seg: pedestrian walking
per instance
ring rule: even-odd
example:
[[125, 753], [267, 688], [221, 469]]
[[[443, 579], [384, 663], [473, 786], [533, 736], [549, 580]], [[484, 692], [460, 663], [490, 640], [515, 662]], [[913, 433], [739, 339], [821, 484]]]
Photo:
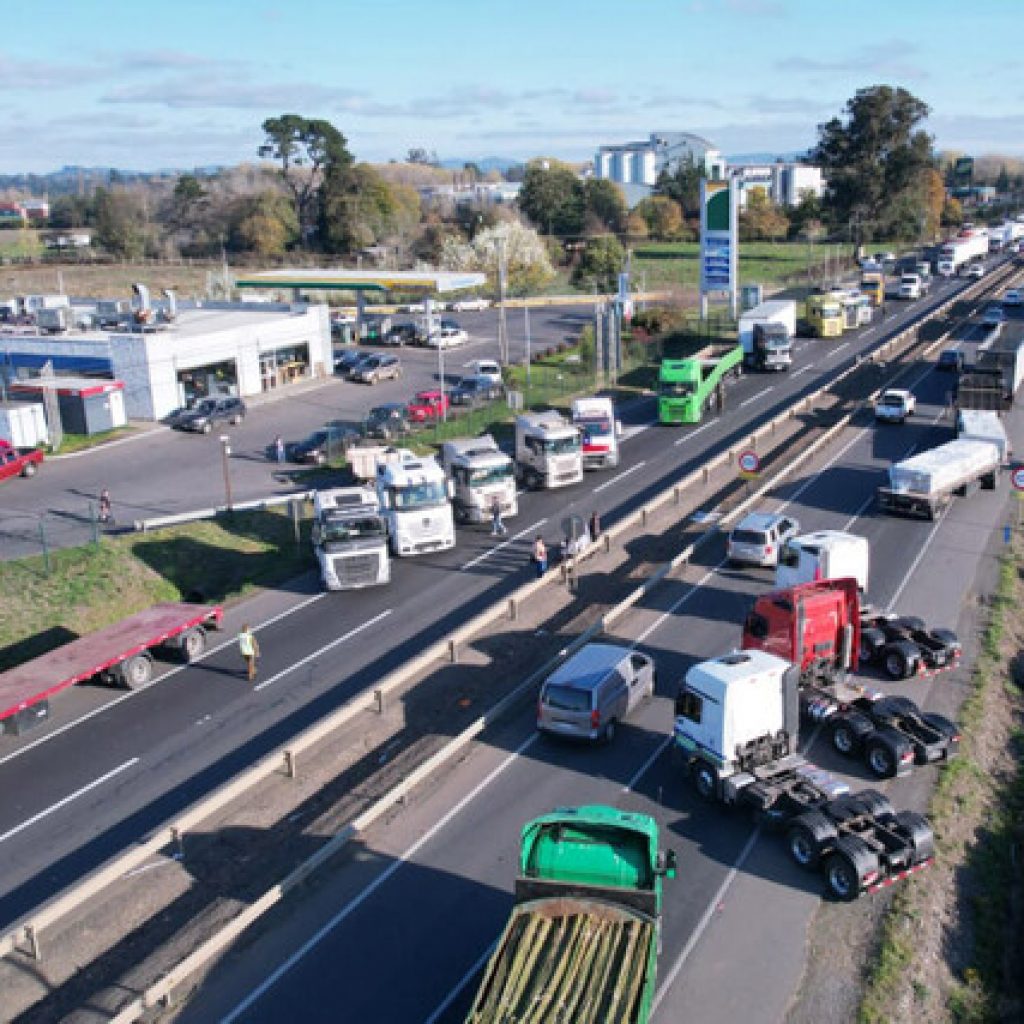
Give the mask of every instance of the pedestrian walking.
[[248, 624], [244, 624], [238, 636], [239, 649], [246, 666], [247, 677], [250, 682], [254, 681], [257, 671], [257, 660], [260, 655], [259, 645], [255, 635]]
[[491, 532], [491, 536], [505, 536], [507, 533], [507, 529], [503, 523], [500, 496], [494, 495], [491, 504], [492, 527]]
[[591, 514], [588, 525], [590, 542], [595, 543], [600, 535], [601, 529], [600, 517], [595, 509]]
[[285, 446], [282, 436], [278, 435], [274, 441], [274, 448], [276, 459], [279, 464], [284, 464], [286, 455]]
[[542, 578], [547, 570], [548, 560], [547, 549], [542, 537], [539, 534], [535, 539], [532, 552], [532, 560], [535, 566], [536, 574], [537, 579]]
[[100, 523], [105, 525], [113, 523], [111, 504], [111, 500], [109, 490], [103, 489], [100, 494], [98, 501], [98, 518]]

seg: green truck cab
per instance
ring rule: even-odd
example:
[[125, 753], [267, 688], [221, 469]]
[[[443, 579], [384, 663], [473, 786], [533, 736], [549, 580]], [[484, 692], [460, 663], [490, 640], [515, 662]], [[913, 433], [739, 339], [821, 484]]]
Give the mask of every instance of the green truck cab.
[[596, 805], [556, 811], [528, 822], [522, 829], [515, 906], [487, 966], [466, 1024], [522, 1024], [528, 1022], [571, 1021], [575, 1024], [647, 1024], [655, 991], [664, 877], [675, 876], [676, 860], [673, 851], [658, 851], [658, 824], [649, 816]]
[[744, 349], [739, 343], [709, 344], [690, 357], [682, 359], [663, 359], [659, 373], [658, 408], [659, 422], [663, 424], [697, 424], [705, 411], [716, 406], [718, 390], [728, 374], [740, 375]]

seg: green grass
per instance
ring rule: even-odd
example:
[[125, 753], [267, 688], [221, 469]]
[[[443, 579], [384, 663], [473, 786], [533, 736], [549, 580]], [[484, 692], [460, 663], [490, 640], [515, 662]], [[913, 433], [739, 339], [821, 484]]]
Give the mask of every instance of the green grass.
[[0, 230], [0, 258], [15, 258], [34, 257], [42, 254], [44, 248], [36, 229], [29, 228], [19, 229], [7, 228]]
[[[69, 454], [98, 447], [113, 440], [129, 436], [138, 432], [137, 428], [130, 426], [126, 426], [91, 435], [64, 433], [60, 448], [55, 454]], [[49, 445], [46, 451], [50, 451]]]

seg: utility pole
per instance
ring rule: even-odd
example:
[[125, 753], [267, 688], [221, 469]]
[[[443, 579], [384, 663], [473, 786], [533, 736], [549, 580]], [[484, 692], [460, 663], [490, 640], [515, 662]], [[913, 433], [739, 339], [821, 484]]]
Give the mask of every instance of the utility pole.
[[499, 359], [503, 365], [508, 365], [509, 361], [508, 335], [505, 304], [506, 296], [506, 275], [507, 277], [505, 238], [499, 234], [497, 239], [499, 297], [498, 322], [498, 339]]

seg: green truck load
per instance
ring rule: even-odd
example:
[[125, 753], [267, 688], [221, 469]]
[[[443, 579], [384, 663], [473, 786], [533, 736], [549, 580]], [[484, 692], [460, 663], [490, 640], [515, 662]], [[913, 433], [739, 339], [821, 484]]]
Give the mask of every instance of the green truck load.
[[660, 424], [694, 424], [699, 422], [705, 410], [714, 408], [718, 403], [719, 392], [727, 375], [740, 375], [744, 349], [737, 343], [717, 343], [706, 346], [690, 357], [682, 359], [664, 359], [660, 366], [658, 410]]
[[649, 1019], [655, 988], [664, 877], [675, 877], [675, 855], [658, 851], [658, 826], [650, 816], [595, 805], [559, 810], [528, 822], [522, 830], [514, 910], [492, 954], [466, 1024], [549, 1024], [554, 1020], [579, 1024], [645, 1024]]

